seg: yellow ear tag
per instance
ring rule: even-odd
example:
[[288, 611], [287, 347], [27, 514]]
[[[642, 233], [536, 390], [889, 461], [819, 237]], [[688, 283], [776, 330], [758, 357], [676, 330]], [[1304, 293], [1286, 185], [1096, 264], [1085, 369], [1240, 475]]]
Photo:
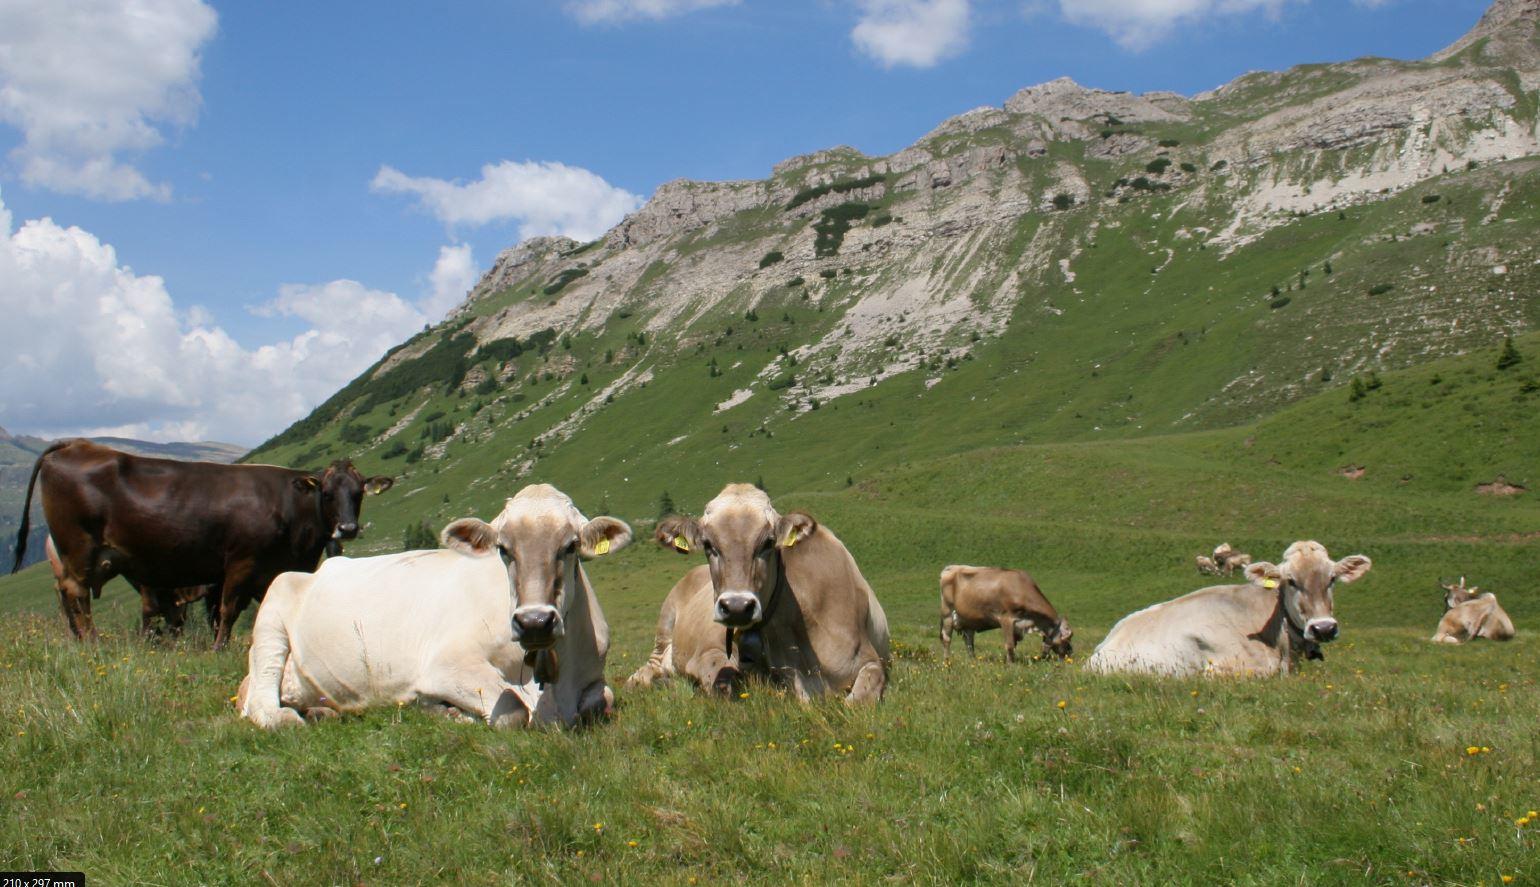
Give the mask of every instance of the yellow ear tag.
[[789, 532], [785, 540], [783, 547], [786, 548], [792, 548], [799, 540], [799, 530], [794, 526]]
[[1271, 589], [1276, 589], [1280, 583], [1276, 580], [1270, 578], [1264, 580], [1262, 584], [1264, 588]]
[[600, 556], [608, 554], [611, 548], [611, 541], [607, 538], [603, 538], [594, 547], [594, 552], [596, 556]]
[[673, 547], [678, 551], [682, 553], [687, 553], [691, 550], [687, 540], [681, 535], [676, 535], [672, 543]]

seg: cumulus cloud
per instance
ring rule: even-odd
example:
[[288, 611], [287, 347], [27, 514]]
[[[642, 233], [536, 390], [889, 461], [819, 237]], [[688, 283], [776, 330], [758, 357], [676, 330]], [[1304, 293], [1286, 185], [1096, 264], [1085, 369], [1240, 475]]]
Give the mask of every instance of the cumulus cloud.
[[443, 246], [429, 278], [430, 289], [422, 304], [422, 309], [431, 321], [437, 321], [462, 302], [480, 275], [472, 255], [472, 247], [467, 244]]
[[570, 0], [565, 5], [568, 12], [584, 24], [608, 24], [643, 19], [658, 20], [708, 8], [737, 5], [740, 0]]
[[25, 222], [13, 231], [13, 218], [0, 201], [0, 310], [8, 321], [0, 327], [0, 426], [46, 436], [109, 433], [153, 439], [219, 439], [252, 445], [294, 422], [430, 319], [422, 306], [347, 279], [316, 285], [286, 285], [255, 313], [303, 320], [306, 330], [290, 338], [255, 348], [243, 347], [199, 309], [178, 309], [161, 277], [138, 274], [120, 263], [113, 247], [78, 227], [62, 227], [47, 218]]
[[861, 17], [850, 35], [858, 50], [876, 60], [885, 67], [909, 66], [922, 68], [931, 67], [962, 52], [968, 44], [971, 13], [970, 0], [858, 0]]
[[1275, 15], [1285, 6], [1298, 0], [1059, 0], [1061, 13], [1072, 23], [1098, 28], [1126, 48], [1134, 50], [1144, 49], [1168, 36], [1179, 25], [1205, 22], [1221, 16], [1260, 11]]
[[8, 0], [0, 4], [0, 122], [19, 129], [23, 141], [10, 153], [23, 181], [31, 185], [100, 199], [169, 198], [170, 186], [152, 181], [119, 155], [151, 149], [164, 141], [163, 127], [187, 126], [195, 119], [201, 100], [197, 87], [201, 49], [216, 31], [217, 15], [202, 0]]
[[464, 225], [477, 226], [499, 221], [517, 221], [521, 238], [558, 234], [585, 241], [596, 238], [642, 205], [642, 198], [614, 186], [588, 170], [555, 162], [526, 162], [504, 161], [483, 166], [480, 179], [466, 183], [428, 177], [412, 177], [386, 164], [380, 168], [370, 186], [377, 193], [415, 195], [421, 207], [449, 226]]

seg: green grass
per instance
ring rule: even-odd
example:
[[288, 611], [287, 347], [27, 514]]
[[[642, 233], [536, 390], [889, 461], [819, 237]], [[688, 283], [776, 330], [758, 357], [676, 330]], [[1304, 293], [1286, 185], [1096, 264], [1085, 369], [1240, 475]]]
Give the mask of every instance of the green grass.
[[[885, 604], [897, 643], [889, 697], [875, 709], [849, 711], [833, 700], [803, 706], [759, 685], [731, 704], [702, 698], [682, 686], [621, 695], [616, 721], [592, 731], [500, 734], [397, 709], [277, 735], [241, 723], [227, 701], [245, 670], [242, 652], [209, 654], [201, 627], [174, 648], [132, 640], [138, 602], [117, 582], [97, 604], [110, 639], [91, 649], [67, 640], [43, 569], [0, 582], [0, 694], [12, 713], [0, 749], [9, 814], [0, 825], [0, 853], [36, 868], [81, 869], [104, 883], [249, 880], [408, 883], [447, 878], [474, 883], [540, 880], [874, 882], [1096, 878], [1111, 883], [1497, 883], [1501, 875], [1536, 878], [1536, 827], [1513, 823], [1540, 802], [1540, 666], [1532, 627], [1540, 617], [1533, 579], [1540, 505], [1475, 495], [1467, 481], [1501, 469], [1518, 481], [1537, 464], [1533, 414], [1506, 409], [1517, 383], [1480, 354], [1385, 377], [1384, 387], [1350, 407], [1338, 388], [1247, 427], [1203, 433], [989, 448], [897, 464], [865, 475], [855, 486], [808, 484], [777, 496], [782, 508], [806, 507], [844, 538]], [[1123, 613], [1199, 586], [1190, 557], [1226, 539], [1267, 559], [1304, 536], [1376, 560], [1369, 576], [1337, 594], [1345, 637], [1295, 677], [1257, 682], [1126, 680], [1085, 675], [1077, 663], [1002, 664], [998, 633], [980, 636], [981, 660], [941, 665], [935, 635], [937, 570], [951, 561], [1027, 566], [1076, 628], [1079, 660]], [[643, 544], [589, 565], [613, 630], [610, 680], [617, 685], [647, 656], [659, 599], [691, 561]], [[1515, 642], [1447, 648], [1426, 642], [1442, 609], [1435, 579], [1458, 572], [1497, 592], [1521, 631]], [[433, 510], [436, 492], [370, 502], [366, 516]], [[672, 484], [681, 507], [695, 511], [725, 475]], [[441, 510], [487, 514], [507, 489], [486, 489]], [[1369, 468], [1356, 482], [1334, 472], [1342, 458]], [[370, 544], [390, 548], [400, 533], [375, 526]], [[645, 536], [647, 511], [620, 509]], [[1425, 409], [1414, 392], [1450, 386]]]

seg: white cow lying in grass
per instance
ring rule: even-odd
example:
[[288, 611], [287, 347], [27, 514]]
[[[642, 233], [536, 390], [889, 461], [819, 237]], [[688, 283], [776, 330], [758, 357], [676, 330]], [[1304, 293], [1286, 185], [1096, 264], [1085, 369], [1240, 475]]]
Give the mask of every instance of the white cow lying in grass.
[[604, 678], [609, 628], [579, 560], [616, 551], [632, 540], [628, 525], [609, 516], [586, 520], [566, 495], [546, 484], [523, 488], [491, 524], [473, 518], [456, 521], [443, 530], [442, 541], [450, 550], [420, 551], [362, 559], [332, 558], [313, 574], [283, 573], [273, 582], [256, 617], [247, 675], [237, 699], [243, 715], [264, 728], [303, 723], [302, 712], [320, 714], [407, 703], [434, 705], [499, 726], [551, 723], [571, 724], [610, 714], [614, 697]]
[[1089, 659], [1086, 667], [1093, 672], [1149, 673], [1172, 676], [1200, 674], [1267, 675], [1290, 672], [1300, 655], [1318, 655], [1319, 644], [1335, 639], [1339, 626], [1333, 615], [1333, 586], [1338, 582], [1353, 582], [1371, 569], [1371, 559], [1358, 554], [1334, 562], [1318, 542], [1302, 541], [1289, 546], [1280, 565], [1263, 562], [1249, 564], [1244, 571], [1252, 585], [1208, 587], [1139, 611], [1120, 619]]

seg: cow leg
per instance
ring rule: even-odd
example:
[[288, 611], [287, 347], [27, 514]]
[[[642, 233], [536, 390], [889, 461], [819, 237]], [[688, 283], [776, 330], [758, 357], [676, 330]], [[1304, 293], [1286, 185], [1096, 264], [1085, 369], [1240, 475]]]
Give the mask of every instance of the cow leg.
[[845, 700], [849, 704], [875, 703], [881, 699], [885, 690], [886, 674], [881, 662], [874, 659], [864, 663], [860, 669]]
[[180, 637], [185, 624], [187, 605], [183, 603], [177, 603], [173, 601], [168, 603], [168, 608], [162, 612], [169, 632], [172, 637]]
[[941, 616], [939, 636], [943, 651], [944, 661], [950, 662], [950, 650], [953, 630], [954, 628], [954, 613], [948, 612]]
[[969, 630], [960, 630], [965, 642], [970, 658], [976, 658], [975, 647], [974, 641], [976, 632]]
[[1004, 637], [1005, 655], [1005, 661], [1009, 664], [1016, 663], [1015, 650], [1017, 639], [1017, 634], [1014, 614], [1005, 614], [999, 619]]
[[734, 666], [723, 648], [714, 646], [699, 653], [686, 665], [685, 672], [689, 675], [706, 691], [719, 695], [730, 695], [736, 691], [743, 678], [742, 672]]
[[463, 711], [476, 715], [481, 721], [498, 728], [525, 726], [531, 722], [531, 713], [513, 686], [489, 663], [482, 663], [476, 666], [468, 666], [450, 671], [444, 684], [433, 688], [424, 694]]
[[219, 616], [213, 647], [215, 651], [221, 650], [227, 645], [235, 623], [249, 602], [256, 597], [258, 592], [267, 590], [263, 588], [257, 588], [253, 578], [254, 567], [249, 564], [237, 564], [227, 569], [222, 586], [222, 592], [220, 596]]
[[141, 636], [147, 638], [161, 634], [162, 628], [154, 622], [158, 616], [163, 620], [165, 627], [169, 628], [172, 624], [171, 612], [176, 607], [174, 595], [171, 590], [136, 584], [134, 586], [141, 596]]

